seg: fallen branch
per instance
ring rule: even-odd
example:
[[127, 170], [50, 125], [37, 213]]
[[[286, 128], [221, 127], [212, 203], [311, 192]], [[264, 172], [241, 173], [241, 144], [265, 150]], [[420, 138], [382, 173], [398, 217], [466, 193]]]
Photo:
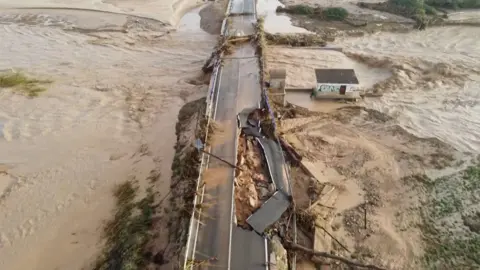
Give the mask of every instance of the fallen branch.
[[373, 265], [368, 265], [357, 262], [338, 256], [325, 252], [321, 252], [313, 250], [291, 242], [289, 241], [285, 241], [284, 243], [284, 247], [289, 250], [294, 251], [299, 251], [303, 252], [312, 256], [318, 256], [328, 258], [339, 261], [348, 265], [351, 266], [370, 269], [379, 270], [385, 270], [387, 269], [383, 268]]
[[327, 229], [322, 226], [316, 226], [319, 227], [326, 233], [344, 249], [348, 252], [350, 253], [350, 250], [344, 245], [336, 238], [329, 232], [328, 231]]
[[297, 153], [295, 149], [284, 139], [281, 137], [280, 136], [279, 140], [282, 146], [286, 151], [287, 153], [294, 162], [297, 166], [298, 165], [301, 163], [302, 157], [301, 155]]

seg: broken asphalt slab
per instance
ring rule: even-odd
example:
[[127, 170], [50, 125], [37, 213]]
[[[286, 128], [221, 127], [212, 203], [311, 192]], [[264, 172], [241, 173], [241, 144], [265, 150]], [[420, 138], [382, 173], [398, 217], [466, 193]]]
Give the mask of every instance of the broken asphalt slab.
[[283, 154], [282, 150], [276, 142], [270, 139], [264, 138], [256, 138], [260, 144], [266, 158], [269, 171], [271, 178], [277, 189], [283, 192], [290, 197], [291, 193], [288, 182], [288, 178], [284, 175], [285, 165], [283, 159]]
[[290, 203], [288, 196], [281, 191], [276, 191], [260, 208], [249, 217], [246, 221], [257, 233], [262, 234], [264, 233], [265, 229], [277, 221], [288, 208]]

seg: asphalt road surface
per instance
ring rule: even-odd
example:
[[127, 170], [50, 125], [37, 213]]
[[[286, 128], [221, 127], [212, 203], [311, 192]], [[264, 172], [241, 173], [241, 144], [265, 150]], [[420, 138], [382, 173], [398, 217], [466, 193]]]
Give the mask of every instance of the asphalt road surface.
[[254, 14], [256, 11], [255, 4], [255, 0], [232, 0], [230, 12], [230, 14], [234, 15], [237, 14], [245, 14], [243, 15], [250, 14]]
[[[217, 261], [212, 261], [207, 265], [198, 266], [197, 269], [229, 269], [236, 270], [265, 269], [265, 240], [253, 231], [246, 231], [233, 225], [234, 210], [233, 206], [234, 178], [234, 169], [213, 158], [209, 158], [208, 168], [224, 168], [216, 175], [224, 181], [212, 185], [206, 184], [204, 198], [205, 205], [209, 205], [201, 217], [203, 224], [199, 226], [197, 240], [195, 246], [195, 260], [202, 260], [216, 257]], [[260, 72], [258, 60], [255, 56], [255, 47], [248, 43], [236, 47], [235, 52], [224, 59], [223, 66], [219, 72], [218, 91], [214, 99], [214, 105], [213, 119], [223, 128], [222, 141], [217, 143], [213, 142], [211, 152], [233, 164], [237, 163], [236, 158], [238, 131], [236, 118], [238, 113], [245, 108], [258, 106], [261, 99], [261, 91], [259, 79]]]

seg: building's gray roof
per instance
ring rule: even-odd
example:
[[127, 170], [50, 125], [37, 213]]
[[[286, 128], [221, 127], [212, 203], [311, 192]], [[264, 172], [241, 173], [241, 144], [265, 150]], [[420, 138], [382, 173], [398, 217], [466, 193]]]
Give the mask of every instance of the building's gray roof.
[[359, 82], [353, 69], [315, 69], [315, 71], [317, 83], [325, 83], [346, 84], [358, 84]]
[[286, 77], [286, 70], [284, 69], [271, 69], [269, 72], [270, 78], [273, 79], [285, 79]]

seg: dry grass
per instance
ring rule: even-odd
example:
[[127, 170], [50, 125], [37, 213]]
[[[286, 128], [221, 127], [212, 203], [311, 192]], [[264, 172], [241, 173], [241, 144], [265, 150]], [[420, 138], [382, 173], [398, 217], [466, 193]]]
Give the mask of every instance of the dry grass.
[[19, 72], [7, 72], [9, 73], [0, 74], [0, 88], [11, 88], [24, 94], [30, 97], [35, 97], [39, 95], [39, 93], [46, 91], [47, 89], [39, 85], [51, 83], [51, 80], [46, 80], [34, 79], [30, 78], [24, 74]]

